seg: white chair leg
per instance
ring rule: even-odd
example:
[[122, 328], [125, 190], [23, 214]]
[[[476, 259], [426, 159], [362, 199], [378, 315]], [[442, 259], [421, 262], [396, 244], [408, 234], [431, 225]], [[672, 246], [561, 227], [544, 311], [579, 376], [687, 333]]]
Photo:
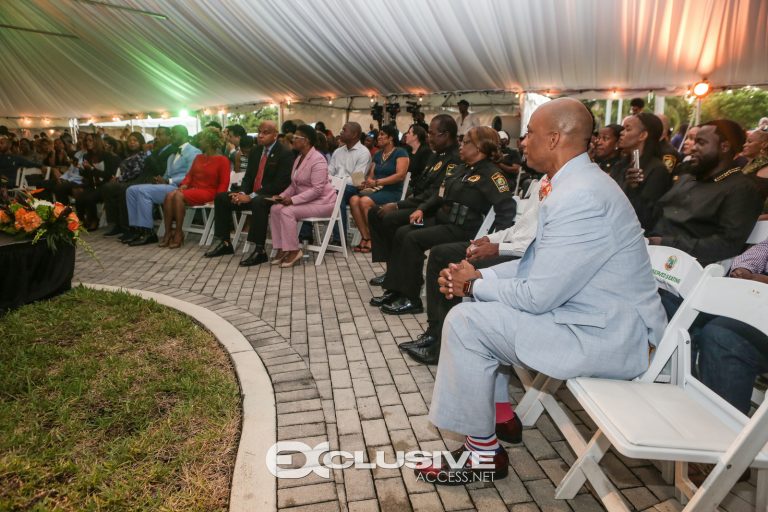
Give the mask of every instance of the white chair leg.
[[207, 208], [202, 210], [203, 212], [204, 225], [203, 232], [200, 239], [199, 246], [210, 245], [212, 241], [212, 237], [211, 234], [213, 230], [214, 210], [211, 208], [209, 213]]
[[761, 512], [768, 511], [768, 470], [764, 469], [758, 469], [757, 472], [756, 499], [755, 498], [756, 506], [756, 510]]
[[[240, 216], [236, 223], [235, 222], [236, 227], [234, 235], [232, 239], [232, 245], [234, 251], [237, 246], [244, 227], [246, 216], [245, 212], [241, 212]], [[233, 220], [234, 218], [234, 212], [233, 214]]]
[[[343, 222], [340, 215], [337, 215], [336, 222], [340, 236], [340, 242], [345, 260], [348, 258], [347, 244], [346, 243], [344, 230], [343, 226]], [[329, 223], [329, 229], [332, 233], [331, 224], [333, 223]]]
[[585, 484], [588, 478], [590, 483], [600, 494], [599, 485], [604, 491], [609, 490], [612, 486], [603, 472], [598, 466], [596, 472], [593, 467], [586, 470], [584, 468], [589, 465], [597, 466], [607, 452], [610, 447], [610, 442], [606, 436], [599, 430], [598, 430], [591, 439], [584, 452], [579, 456], [558, 486], [555, 495], [556, 499], [573, 499], [584, 484]]
[[515, 411], [524, 426], [533, 426], [541, 415], [544, 409], [543, 405], [539, 399], [539, 395], [543, 391], [548, 379], [546, 375], [539, 373], [534, 379], [531, 385], [528, 389], [520, 402], [515, 409]]
[[[337, 213], [335, 211], [328, 223], [328, 227], [323, 237], [322, 243], [317, 257], [315, 261], [315, 265], [319, 266], [322, 262], [332, 235], [333, 227]], [[314, 225], [317, 226], [317, 223]]]

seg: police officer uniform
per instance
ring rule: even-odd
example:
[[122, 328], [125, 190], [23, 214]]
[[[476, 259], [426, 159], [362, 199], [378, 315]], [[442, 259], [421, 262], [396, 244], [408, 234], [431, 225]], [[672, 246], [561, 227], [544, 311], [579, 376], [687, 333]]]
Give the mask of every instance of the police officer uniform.
[[441, 184], [447, 172], [452, 172], [461, 162], [457, 146], [451, 146], [443, 152], [433, 154], [427, 164], [423, 173], [416, 180], [412, 180], [410, 188], [414, 193], [405, 199], [397, 202], [398, 209], [387, 214], [383, 218], [378, 214], [379, 207], [370, 208], [368, 215], [369, 226], [372, 242], [372, 262], [384, 262], [388, 260], [396, 231], [401, 227], [408, 224], [410, 215], [417, 209], [424, 210], [427, 206], [426, 202], [436, 195]]
[[403, 226], [397, 229], [382, 288], [388, 291], [384, 296], [372, 299], [372, 304], [377, 305], [375, 299], [388, 299], [381, 302], [382, 311], [389, 314], [415, 313], [424, 310], [419, 297], [423, 279], [422, 273], [426, 250], [440, 244], [473, 239], [490, 207], [494, 207], [497, 220], [500, 224], [511, 225], [515, 217], [516, 207], [509, 184], [500, 169], [488, 159], [484, 159], [471, 166], [463, 164], [447, 173], [437, 193], [424, 204], [424, 214], [434, 213], [434, 218], [427, 220], [424, 227], [412, 225]]

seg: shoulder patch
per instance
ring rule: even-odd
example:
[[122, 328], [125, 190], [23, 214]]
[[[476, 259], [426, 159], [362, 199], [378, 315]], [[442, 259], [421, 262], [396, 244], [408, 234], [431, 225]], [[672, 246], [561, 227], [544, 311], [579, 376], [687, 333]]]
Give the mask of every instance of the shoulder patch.
[[498, 191], [501, 193], [509, 192], [510, 190], [509, 185], [506, 178], [501, 172], [496, 172], [491, 178]]
[[467, 179], [468, 182], [473, 183], [478, 181], [482, 178], [481, 177], [480, 175], [473, 175], [468, 178]]
[[448, 166], [447, 164], [446, 170], [445, 172], [447, 176], [451, 176], [456, 166], [456, 164], [449, 164]]
[[667, 167], [668, 171], [672, 172], [677, 162], [677, 158], [674, 155], [670, 154], [665, 154], [667, 155], [663, 155], [663, 162], [666, 167]]
[[442, 167], [443, 163], [442, 161], [438, 161], [433, 167], [432, 170], [433, 172], [437, 172]]

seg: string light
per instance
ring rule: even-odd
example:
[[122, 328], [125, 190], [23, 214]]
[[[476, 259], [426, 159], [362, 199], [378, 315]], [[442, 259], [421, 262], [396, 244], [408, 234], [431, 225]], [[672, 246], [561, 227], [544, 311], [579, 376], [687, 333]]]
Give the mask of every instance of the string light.
[[331, 98], [328, 99], [328, 104], [331, 105], [333, 104], [333, 99]]
[[692, 91], [693, 95], [700, 99], [707, 95], [711, 91], [711, 87], [708, 81], [704, 80], [698, 82], [693, 86]]
[[205, 116], [210, 116], [211, 114], [211, 110], [207, 108], [203, 112]]

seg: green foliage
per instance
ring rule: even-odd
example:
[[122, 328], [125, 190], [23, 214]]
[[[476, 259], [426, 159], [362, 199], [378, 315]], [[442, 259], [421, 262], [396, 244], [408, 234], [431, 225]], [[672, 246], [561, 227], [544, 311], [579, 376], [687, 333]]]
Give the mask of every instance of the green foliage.
[[732, 119], [747, 129], [754, 128], [761, 117], [768, 116], [768, 92], [754, 87], [746, 87], [741, 89], [714, 93], [706, 97], [702, 102], [702, 110], [701, 121], [705, 122], [716, 119]]
[[256, 107], [255, 111], [244, 113], [235, 113], [225, 114], [223, 122], [221, 118], [217, 113], [209, 116], [201, 116], [201, 126], [212, 120], [222, 123], [223, 127], [233, 124], [239, 124], [243, 126], [248, 133], [254, 133], [258, 132], [258, 127], [262, 121], [270, 120], [278, 122], [278, 107], [274, 107], [267, 105]]

